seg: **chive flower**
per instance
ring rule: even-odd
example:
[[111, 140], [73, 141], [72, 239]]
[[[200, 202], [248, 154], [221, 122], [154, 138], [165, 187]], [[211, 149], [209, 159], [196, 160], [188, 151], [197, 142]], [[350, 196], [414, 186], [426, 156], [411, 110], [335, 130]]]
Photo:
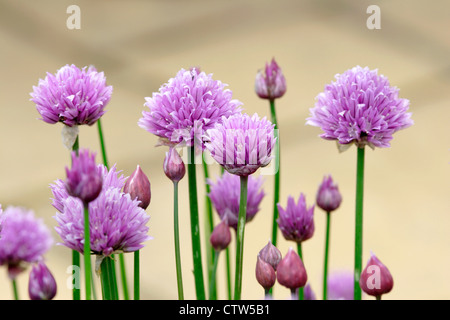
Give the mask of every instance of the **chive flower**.
[[139, 206], [145, 210], [149, 205], [151, 200], [151, 185], [149, 180], [138, 164], [137, 167], [130, 177], [127, 180], [123, 188], [124, 193], [129, 193], [132, 199], [136, 199], [137, 198], [140, 202]]
[[316, 199], [316, 203], [318, 207], [327, 212], [331, 212], [337, 209], [340, 205], [342, 201], [342, 197], [339, 191], [337, 184], [334, 183], [330, 174], [329, 176], [325, 176], [317, 192]]
[[33, 265], [29, 275], [28, 290], [29, 296], [31, 300], [52, 300], [55, 296], [57, 292], [57, 285], [54, 277], [46, 265], [43, 261], [39, 261]]
[[335, 271], [327, 276], [327, 300], [354, 300], [354, 272], [350, 270], [343, 270], [339, 271]]
[[277, 220], [279, 227], [285, 239], [300, 243], [309, 239], [313, 236], [315, 228], [314, 223], [314, 205], [308, 208], [306, 202], [305, 195], [301, 193], [296, 204], [293, 197], [289, 196], [286, 208], [283, 208], [278, 202], [279, 217]]
[[204, 131], [214, 127], [216, 123], [221, 122], [223, 117], [228, 117], [240, 111], [241, 102], [232, 98], [232, 91], [226, 88], [226, 84], [212, 78], [212, 74], [208, 74], [195, 68], [189, 70], [181, 69], [176, 76], [160, 87], [158, 92], [154, 92], [151, 97], [146, 97], [145, 105], [149, 109], [142, 112], [142, 118], [138, 120], [138, 125], [145, 130], [159, 137], [162, 143], [174, 146], [178, 144], [189, 146], [196, 144], [203, 145], [202, 138]]
[[393, 133], [412, 125], [411, 113], [407, 112], [409, 108], [409, 100], [400, 98], [398, 88], [390, 86], [388, 78], [382, 75], [378, 75], [378, 70], [371, 70], [367, 67], [356, 66], [341, 74], [336, 75], [336, 81], [326, 85], [324, 91], [317, 96], [315, 107], [310, 109], [310, 116], [307, 120], [306, 124], [319, 127], [323, 130], [321, 137], [327, 140], [337, 140], [339, 149], [344, 150], [353, 143], [360, 148], [366, 145], [372, 148], [378, 147], [382, 148], [390, 146], [390, 142], [393, 138]]
[[11, 279], [15, 279], [17, 275], [26, 269], [29, 264], [39, 261], [50, 248], [53, 244], [53, 239], [49, 229], [44, 223], [42, 219], [36, 217], [33, 211], [25, 208], [13, 206], [9, 206], [3, 212], [0, 206], [0, 265], [5, 265], [8, 269], [8, 274]]
[[273, 100], [281, 97], [285, 94], [286, 90], [286, 82], [285, 78], [281, 69], [273, 58], [271, 62], [267, 63], [264, 70], [259, 70], [256, 75], [255, 82], [255, 91], [260, 98], [265, 99]]
[[367, 294], [379, 298], [384, 294], [388, 293], [392, 290], [394, 283], [393, 278], [390, 272], [386, 266], [371, 252], [370, 260], [369, 258], [366, 266], [362, 272], [359, 281], [361, 289]]

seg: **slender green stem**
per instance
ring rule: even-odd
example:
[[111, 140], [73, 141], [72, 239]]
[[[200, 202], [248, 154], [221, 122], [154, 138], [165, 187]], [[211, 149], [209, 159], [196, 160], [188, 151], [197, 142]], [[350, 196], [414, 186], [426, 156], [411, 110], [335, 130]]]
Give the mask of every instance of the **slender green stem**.
[[188, 169], [189, 191], [190, 216], [193, 259], [194, 275], [196, 294], [197, 300], [205, 300], [205, 290], [203, 276], [201, 251], [200, 234], [199, 226], [198, 203], [196, 177], [195, 156], [195, 146], [188, 147], [188, 156], [189, 160], [187, 165]]
[[327, 289], [328, 269], [329, 248], [330, 224], [330, 221], [331, 217], [330, 212], [327, 212], [326, 234], [325, 245], [325, 254], [324, 263], [323, 284], [323, 300], [327, 300]]
[[215, 300], [217, 299], [216, 290], [216, 274], [218, 263], [220, 251], [214, 251], [213, 267], [212, 270], [210, 278], [209, 287], [209, 295], [210, 293], [209, 299], [211, 300]]
[[246, 219], [247, 205], [247, 194], [248, 176], [240, 176], [240, 206], [238, 220], [236, 236], [236, 262], [235, 283], [234, 300], [241, 300], [242, 282], [243, 256], [244, 242], [244, 236]]
[[359, 284], [359, 280], [362, 268], [362, 255], [363, 233], [363, 204], [364, 182], [364, 162], [365, 148], [364, 147], [360, 148], [357, 148], [357, 166], [356, 189], [356, 196], [355, 219], [355, 252], [354, 275], [355, 275], [354, 282], [354, 300], [361, 300], [361, 289]]
[[123, 290], [124, 300], [129, 300], [129, 295], [127, 279], [126, 275], [125, 266], [124, 255], [121, 253], [119, 253], [119, 260], [121, 275], [121, 281]]
[[376, 300], [382, 300], [382, 296], [381, 295], [377, 295], [379, 296], [376, 296]]
[[225, 249], [226, 253], [226, 264], [227, 282], [227, 294], [228, 300], [231, 300], [232, 298], [232, 289], [231, 282], [232, 284], [231, 277], [231, 269], [230, 252], [229, 247], [228, 247]]
[[[77, 250], [72, 250], [72, 263], [74, 270], [74, 280], [72, 292], [73, 300], [79, 300], [81, 299], [80, 286], [80, 273], [77, 271], [80, 270], [80, 254]], [[77, 137], [72, 148], [72, 150], [76, 152], [78, 155], [79, 145], [79, 136], [77, 136]]]
[[85, 204], [84, 207], [84, 256], [85, 278], [86, 300], [91, 300], [91, 258], [90, 241], [89, 218], [89, 213], [88, 204]]
[[134, 300], [140, 300], [140, 250], [138, 250], [134, 252]]
[[100, 143], [102, 154], [103, 161], [104, 165], [108, 168], [108, 162], [107, 158], [106, 151], [103, 134], [101, 122], [101, 119], [98, 119], [97, 122], [98, 131]]
[[180, 300], [184, 300], [184, 296], [182, 276], [181, 263], [180, 247], [179, 234], [179, 230], [178, 207], [178, 182], [174, 180], [173, 186], [174, 184], [174, 239], [175, 247], [176, 269], [177, 278], [178, 298]]
[[17, 283], [16, 279], [13, 279], [11, 280], [12, 284], [13, 294], [14, 300], [19, 300], [19, 296], [18, 292]]
[[275, 169], [276, 171], [274, 177], [274, 191], [273, 210], [272, 233], [272, 243], [275, 247], [277, 244], [277, 235], [278, 227], [277, 223], [278, 213], [277, 203], [279, 202], [280, 184], [280, 150], [279, 133], [277, 121], [275, 105], [275, 102], [272, 98], [270, 101], [270, 106], [272, 122], [275, 126], [275, 138], [277, 139], [276, 146], [275, 159], [274, 157], [275, 165]]
[[[209, 175], [208, 165], [203, 156], [202, 160], [205, 182], [205, 186], [206, 190], [205, 199], [206, 217], [205, 221], [206, 223], [205, 244], [207, 255], [208, 277], [208, 281], [211, 281], [211, 277], [213, 269], [215, 251], [211, 244], [209, 240], [211, 234], [214, 228], [213, 210], [211, 200], [208, 195], [210, 192], [210, 186], [207, 182]], [[213, 297], [217, 297], [216, 286], [213, 286], [214, 291], [212, 294]], [[213, 280], [216, 281], [216, 279]]]
[[100, 266], [101, 270], [101, 279], [103, 299], [106, 300], [118, 300], [118, 295], [117, 290], [115, 287], [115, 274], [114, 261], [112, 257], [105, 257], [102, 261]]
[[[297, 252], [299, 256], [303, 263], [304, 263], [303, 258], [302, 250], [302, 246], [301, 242], [298, 242], [297, 245]], [[304, 288], [302, 287], [298, 289], [298, 300], [304, 300]]]

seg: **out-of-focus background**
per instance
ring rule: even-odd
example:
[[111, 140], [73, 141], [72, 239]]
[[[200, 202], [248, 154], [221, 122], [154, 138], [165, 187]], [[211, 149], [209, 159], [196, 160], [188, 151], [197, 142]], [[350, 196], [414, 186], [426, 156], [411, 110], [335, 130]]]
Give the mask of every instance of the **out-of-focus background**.
[[[29, 94], [40, 78], [66, 64], [93, 65], [106, 75], [108, 84], [113, 86], [113, 94], [102, 121], [109, 160], [128, 176], [140, 165], [151, 181], [152, 201], [148, 209], [151, 240], [141, 252], [141, 299], [177, 299], [173, 237], [172, 185], [161, 169], [166, 148], [155, 146], [157, 138], [137, 125], [145, 100], [180, 69], [198, 66], [218, 80], [228, 84], [235, 98], [241, 100], [247, 113], [270, 117], [268, 102], [258, 98], [254, 92], [255, 73], [274, 57], [284, 71], [288, 88], [285, 96], [276, 102], [281, 136], [281, 203], [286, 204], [289, 194], [297, 198], [303, 191], [309, 204], [314, 204], [316, 191], [325, 174], [332, 174], [344, 198], [341, 207], [332, 214], [329, 272], [353, 269], [354, 214], [356, 159], [355, 148], [339, 154], [334, 142], [319, 139], [320, 129], [304, 125], [316, 97], [336, 74], [358, 65], [376, 68], [390, 79], [391, 84], [400, 88], [400, 96], [409, 99], [415, 125], [394, 135], [391, 148], [367, 150], [364, 213], [364, 265], [373, 251], [392, 273], [395, 282], [393, 291], [383, 299], [450, 299], [450, 225], [449, 184], [450, 141], [448, 132], [450, 113], [450, 1], [370, 1], [320, 0], [160, 1], [0, 0], [0, 148], [0, 203], [4, 209], [11, 205], [29, 207], [51, 228], [56, 243], [60, 241], [54, 229], [55, 223], [49, 185], [59, 178], [65, 178], [65, 167], [70, 164], [69, 152], [61, 142], [61, 124], [51, 125], [41, 121]], [[266, 194], [257, 217], [246, 226], [242, 299], [262, 299], [264, 294], [254, 275], [257, 253], [269, 241], [272, 215], [273, 179], [267, 175], [264, 187]], [[316, 231], [314, 237], [303, 244], [304, 260], [313, 291], [321, 298], [323, 256], [325, 233], [325, 213], [316, 207], [315, 214]], [[187, 179], [180, 182], [180, 224], [185, 298], [195, 299], [191, 256]], [[46, 260], [58, 283], [57, 299], [72, 299], [66, 284], [69, 274], [65, 271], [71, 263], [70, 249], [56, 245], [46, 254]], [[97, 161], [101, 162], [97, 127], [80, 127], [80, 145], [98, 152]], [[67, 29], [67, 7], [74, 4], [81, 8], [81, 30]], [[369, 30], [365, 23], [371, 15], [365, 11], [373, 3], [381, 8], [381, 29]], [[12, 291], [5, 268], [0, 267], [0, 299], [12, 299]], [[223, 267], [225, 259], [223, 254], [219, 263], [219, 299], [226, 299]], [[26, 300], [28, 272], [18, 277], [19, 294]], [[289, 298], [289, 291], [277, 283], [274, 290], [275, 299]], [[283, 255], [296, 244], [285, 241], [279, 232], [279, 248]], [[132, 291], [132, 253], [125, 256]], [[199, 199], [203, 213], [204, 188], [199, 184]], [[220, 168], [214, 164], [210, 169], [214, 179]], [[201, 165], [197, 177], [202, 180]]]

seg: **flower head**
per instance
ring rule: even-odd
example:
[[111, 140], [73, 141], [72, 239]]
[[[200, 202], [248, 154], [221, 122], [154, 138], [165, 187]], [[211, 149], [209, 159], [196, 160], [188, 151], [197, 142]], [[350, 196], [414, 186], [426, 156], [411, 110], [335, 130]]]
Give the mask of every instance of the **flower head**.
[[332, 273], [328, 275], [327, 280], [327, 300], [354, 300], [354, 272], [352, 271], [342, 270], [344, 271], [337, 271]]
[[110, 99], [112, 92], [112, 87], [106, 85], [106, 79], [103, 72], [98, 72], [93, 66], [80, 69], [74, 65], [66, 65], [61, 68], [54, 74], [48, 73], [44, 80], [40, 79], [37, 87], [33, 85], [33, 92], [30, 94], [43, 121], [52, 124], [61, 122], [70, 127], [83, 124], [92, 125], [105, 113], [104, 109]]
[[268, 263], [262, 259], [260, 255], [257, 256], [257, 261], [255, 269], [255, 275], [258, 282], [263, 288], [267, 290], [271, 288], [272, 288], [276, 281], [276, 273], [273, 267]]
[[360, 278], [359, 283], [362, 290], [366, 293], [372, 296], [380, 296], [384, 294], [389, 293], [392, 289], [394, 284], [392, 276], [390, 272], [386, 266], [371, 252], [371, 256], [366, 266], [362, 272]]
[[315, 228], [314, 223], [314, 205], [309, 208], [307, 208], [305, 196], [301, 192], [297, 204], [292, 196], [289, 196], [286, 208], [285, 210], [279, 203], [277, 205], [279, 213], [279, 218], [276, 220], [285, 239], [294, 241], [298, 243], [309, 239], [313, 236]]
[[79, 150], [78, 155], [74, 150], [72, 153], [72, 169], [66, 168], [67, 179], [66, 182], [66, 189], [68, 194], [74, 197], [81, 199], [85, 205], [90, 202], [96, 199], [102, 189], [103, 180], [97, 169], [97, 166], [95, 162], [95, 153], [90, 153], [87, 149]]
[[33, 265], [29, 275], [28, 293], [31, 300], [52, 300], [55, 296], [57, 292], [57, 285], [55, 279], [50, 271], [44, 262], [40, 261]]
[[340, 193], [337, 185], [333, 181], [331, 175], [329, 176], [325, 176], [318, 190], [316, 197], [316, 202], [318, 206], [326, 212], [330, 212], [335, 210], [341, 205], [342, 197]]
[[[208, 179], [208, 183], [210, 186], [210, 193], [208, 194], [217, 212], [222, 220], [226, 219], [229, 226], [235, 229], [237, 228], [240, 200], [240, 178], [227, 172], [225, 172], [215, 183]], [[259, 210], [259, 206], [265, 194], [262, 189], [263, 179], [261, 176], [257, 177], [249, 176], [248, 182], [246, 222], [248, 222], [252, 220]]]
[[257, 114], [251, 116], [239, 113], [222, 120], [222, 124], [218, 125], [213, 129], [206, 131], [207, 141], [204, 143], [213, 158], [229, 172], [241, 176], [247, 176], [252, 174], [261, 167], [265, 167], [270, 163], [276, 140], [274, 136], [274, 125], [264, 117], [261, 120]]
[[183, 161], [179, 154], [174, 147], [170, 147], [168, 152], [166, 154], [163, 165], [163, 168], [166, 175], [171, 181], [176, 182], [180, 181], [184, 176], [186, 171], [184, 162]]
[[39, 261], [45, 253], [49, 250], [53, 243], [53, 239], [49, 230], [42, 220], [35, 217], [34, 212], [24, 208], [11, 206], [2, 211], [0, 209], [0, 265], [7, 265], [10, 278], [14, 278], [31, 263]]
[[220, 251], [227, 248], [229, 244], [231, 241], [231, 235], [227, 221], [227, 219], [223, 220], [221, 220], [216, 226], [212, 232], [210, 238], [210, 242], [212, 246], [216, 251]]
[[282, 258], [281, 251], [280, 253], [279, 249], [275, 246], [269, 241], [266, 246], [262, 248], [259, 252], [258, 256], [264, 261], [268, 263], [272, 266], [275, 271], [277, 270], [277, 267]]
[[129, 193], [132, 199], [136, 199], [137, 198], [140, 202], [139, 206], [145, 209], [149, 206], [151, 199], [151, 186], [150, 182], [148, 178], [142, 170], [138, 164], [136, 169], [126, 182], [123, 188], [124, 193]]
[[266, 62], [265, 71], [259, 70], [256, 76], [255, 83], [255, 91], [260, 98], [273, 100], [274, 99], [282, 97], [286, 91], [286, 81], [281, 69], [273, 58], [270, 64]]
[[297, 253], [291, 248], [289, 248], [288, 252], [283, 258], [279, 264], [277, 268], [277, 279], [280, 284], [292, 290], [304, 287], [307, 281], [307, 274], [303, 263], [301, 259]]
[[324, 132], [319, 136], [325, 139], [338, 141], [338, 146], [348, 146], [353, 143], [360, 147], [367, 145], [371, 147], [389, 147], [392, 134], [399, 130], [412, 126], [411, 113], [407, 113], [409, 106], [409, 101], [398, 97], [398, 88], [390, 86], [388, 79], [382, 75], [378, 75], [376, 70], [371, 70], [367, 67], [356, 66], [340, 75], [336, 75], [336, 81], [326, 86], [324, 91], [317, 96], [315, 107], [310, 109], [311, 116], [307, 120], [307, 124], [320, 127]]
[[192, 147], [196, 138], [195, 143], [203, 144], [201, 140], [204, 131], [210, 128], [213, 128], [215, 124], [222, 121], [222, 117], [228, 117], [235, 113], [240, 111], [241, 102], [232, 99], [232, 93], [229, 89], [225, 89], [226, 85], [217, 80], [213, 80], [212, 75], [195, 69], [189, 70], [181, 69], [174, 78], [171, 78], [167, 83], [160, 87], [159, 92], [154, 92], [151, 97], [145, 98], [146, 102], [144, 105], [148, 107], [149, 111], [143, 111], [138, 123], [140, 127], [157, 136], [169, 144], [174, 145], [182, 143]]

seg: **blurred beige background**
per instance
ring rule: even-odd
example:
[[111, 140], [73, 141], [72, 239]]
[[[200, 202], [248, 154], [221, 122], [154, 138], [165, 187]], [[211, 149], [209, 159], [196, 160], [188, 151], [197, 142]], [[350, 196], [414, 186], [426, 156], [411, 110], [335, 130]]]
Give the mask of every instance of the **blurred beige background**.
[[[102, 121], [109, 160], [128, 176], [140, 165], [152, 183], [152, 201], [149, 207], [151, 239], [141, 253], [142, 299], [177, 299], [173, 241], [172, 185], [161, 170], [165, 148], [155, 148], [156, 137], [137, 126], [147, 98], [181, 68], [199, 66], [215, 78], [228, 84], [235, 97], [243, 102], [246, 112], [270, 116], [268, 102], [259, 99], [254, 92], [254, 76], [274, 56], [287, 78], [288, 93], [276, 103], [282, 140], [281, 202], [285, 205], [288, 195], [296, 197], [303, 191], [309, 204], [313, 204], [317, 188], [325, 174], [332, 174], [343, 195], [342, 207], [332, 215], [330, 271], [353, 268], [354, 201], [356, 152], [354, 148], [340, 155], [334, 143], [319, 139], [320, 129], [304, 125], [317, 95], [335, 76], [356, 65], [368, 66], [389, 77], [392, 85], [399, 87], [401, 97], [409, 99], [415, 125], [394, 135], [391, 149], [367, 150], [364, 213], [364, 265], [372, 251], [388, 266], [394, 278], [394, 289], [385, 299], [450, 299], [449, 196], [450, 36], [450, 2], [446, 0], [426, 1], [262, 0], [218, 1], [158, 1], [0, 0], [0, 117], [2, 121], [0, 136], [0, 202], [4, 209], [11, 204], [30, 208], [49, 225], [58, 243], [49, 186], [54, 180], [65, 177], [64, 167], [69, 164], [69, 154], [61, 142], [61, 124], [51, 125], [41, 122], [29, 94], [40, 78], [66, 64], [75, 64], [80, 67], [92, 64], [105, 73], [109, 84], [115, 89]], [[264, 293], [253, 275], [257, 252], [269, 241], [272, 212], [273, 178], [267, 175], [265, 186], [266, 195], [259, 213], [246, 227], [243, 299], [261, 299]], [[316, 231], [314, 237], [303, 244], [305, 263], [313, 290], [320, 298], [324, 243], [325, 214], [316, 207], [315, 214]], [[180, 217], [185, 298], [194, 299], [187, 185], [186, 178], [180, 184]], [[55, 245], [45, 257], [59, 284], [57, 299], [71, 299], [71, 292], [66, 285], [66, 269], [71, 263], [70, 249]], [[97, 161], [101, 162], [97, 127], [80, 127], [80, 145], [98, 151]], [[366, 26], [367, 6], [377, 3], [381, 9], [381, 30], [369, 30]], [[70, 30], [66, 27], [67, 7], [76, 3], [81, 9], [81, 30]], [[12, 295], [5, 268], [0, 268], [0, 299], [10, 299]], [[226, 298], [222, 255], [219, 272], [219, 299]], [[18, 277], [20, 296], [26, 298], [27, 274]], [[277, 284], [274, 291], [276, 299], [288, 299], [289, 291]], [[279, 233], [279, 248], [284, 255], [293, 243], [285, 241]], [[131, 292], [132, 257], [130, 253], [126, 258]], [[199, 199], [202, 211], [204, 191], [200, 184]], [[220, 171], [214, 164], [211, 169], [213, 175]], [[204, 175], [198, 165], [199, 180]]]

